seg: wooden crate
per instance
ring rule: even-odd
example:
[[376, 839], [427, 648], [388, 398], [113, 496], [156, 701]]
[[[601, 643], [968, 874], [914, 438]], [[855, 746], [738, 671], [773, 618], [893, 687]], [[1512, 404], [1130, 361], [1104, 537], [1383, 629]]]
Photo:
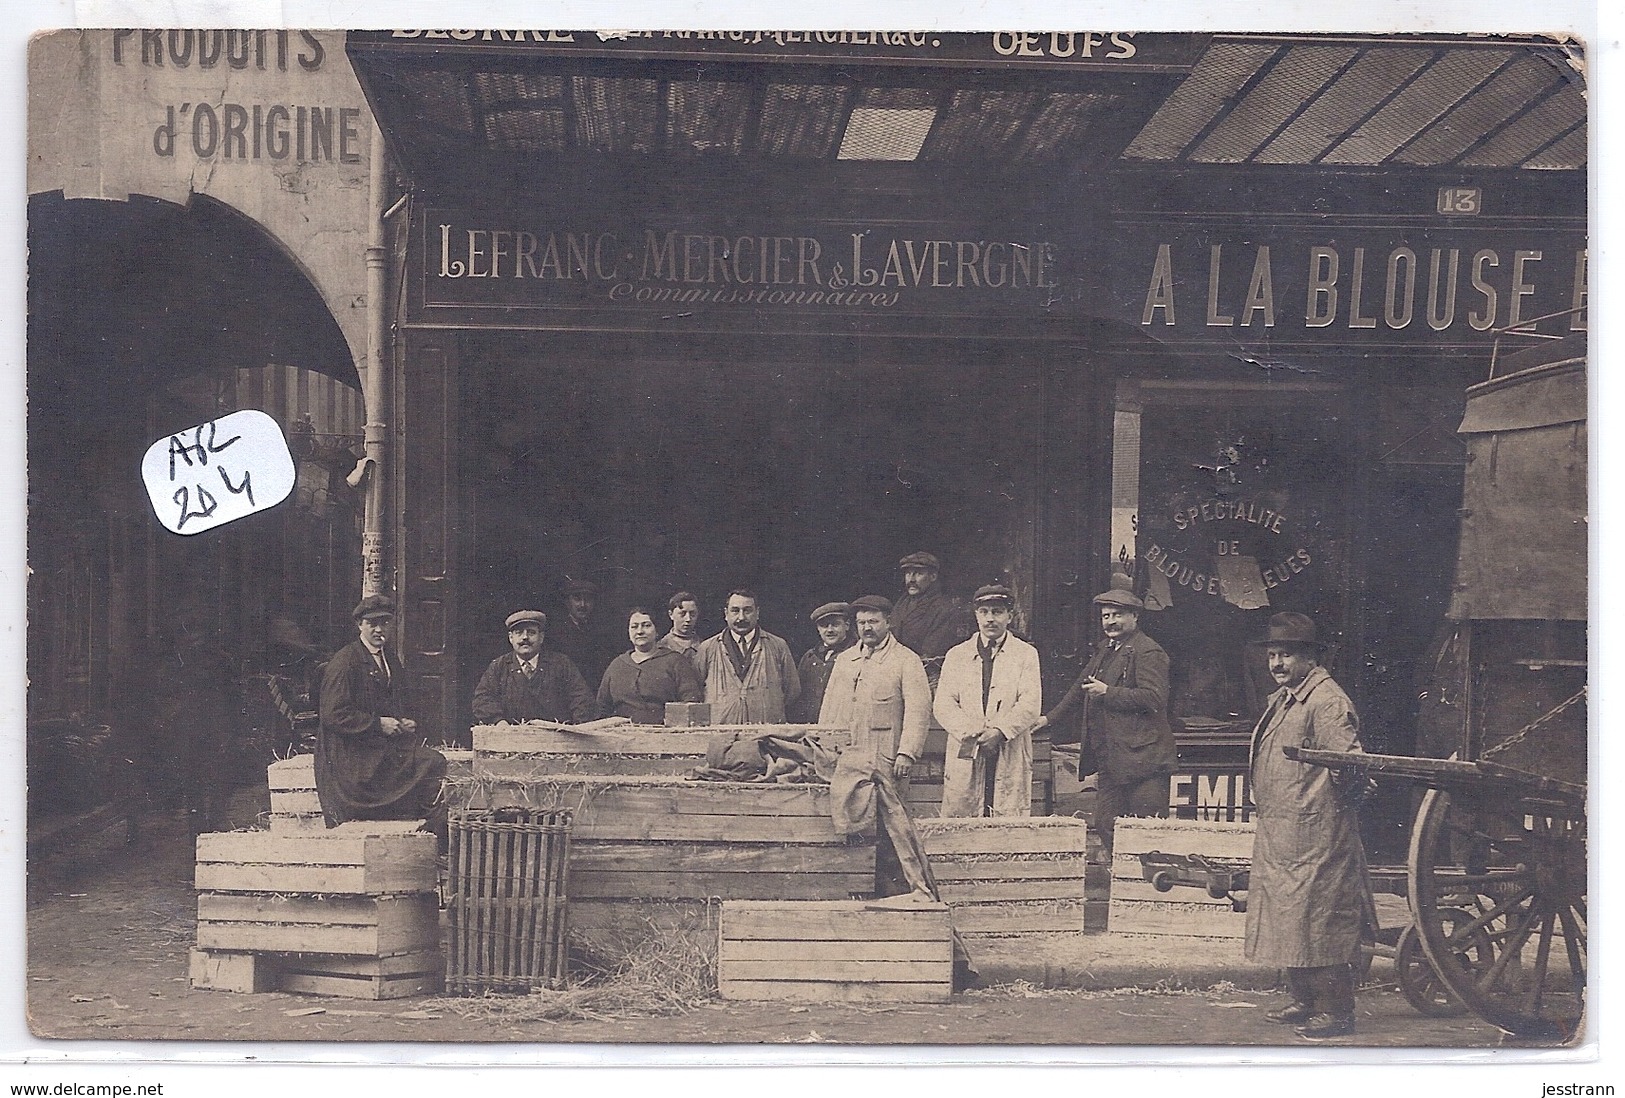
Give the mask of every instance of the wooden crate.
[[203, 891], [380, 895], [384, 894], [433, 892], [437, 885], [436, 841], [434, 835], [420, 831], [404, 831], [413, 821], [351, 823], [313, 835], [288, 835], [265, 831], [229, 832], [199, 835], [196, 844], [195, 888]]
[[663, 775], [559, 775], [532, 782], [476, 781], [454, 789], [453, 808], [482, 799], [485, 803], [574, 812], [574, 841], [631, 841], [726, 842], [748, 844], [831, 844], [839, 841], [830, 818], [829, 787], [820, 785], [717, 782], [699, 782]]
[[278, 960], [278, 988], [288, 992], [377, 1000], [436, 994], [441, 991], [443, 960], [438, 950], [422, 950], [383, 957], [368, 957], [331, 954], [307, 954], [283, 955]]
[[708, 747], [716, 737], [742, 731], [815, 734], [828, 749], [849, 743], [849, 731], [809, 725], [757, 726], [719, 726], [673, 729], [656, 726], [626, 725], [595, 730], [565, 731], [545, 726], [514, 726], [477, 726], [472, 730], [475, 747], [474, 775], [483, 780], [524, 782], [542, 780], [555, 775], [594, 774], [644, 775], [684, 775], [705, 764]]
[[197, 946], [210, 951], [343, 954], [375, 957], [439, 949], [440, 933], [437, 899], [431, 894], [404, 896], [296, 896], [204, 892], [198, 896]]
[[571, 903], [580, 900], [836, 899], [874, 891], [875, 846], [855, 845], [696, 843], [579, 842], [573, 846], [570, 867]]
[[718, 965], [719, 990], [724, 999], [835, 1002], [941, 1002], [951, 998], [953, 968], [949, 908], [940, 904], [903, 906], [857, 901], [727, 901], [721, 908]]
[[1190, 821], [1162, 819], [1119, 818], [1115, 826], [1108, 928], [1112, 934], [1154, 935], [1180, 938], [1243, 939], [1246, 914], [1234, 911], [1230, 899], [1210, 897], [1204, 888], [1180, 886], [1161, 893], [1144, 876], [1140, 854], [1155, 852], [1184, 855], [1195, 854], [1250, 863], [1254, 831], [1252, 822]]
[[[268, 822], [270, 830], [277, 833], [308, 834], [324, 830], [325, 822], [317, 794], [314, 767], [315, 754], [304, 753], [271, 763], [267, 769], [271, 806]], [[459, 749], [440, 749], [448, 763], [448, 780], [467, 779], [473, 772], [473, 752]]]
[[1082, 933], [1085, 929], [1090, 830], [1082, 821], [1065, 817], [1003, 818], [928, 818], [915, 823], [944, 900], [953, 911], [955, 928], [965, 935], [1022, 935], [1036, 933]]
[[[918, 820], [940, 817], [947, 741], [945, 729], [934, 726], [928, 733], [923, 755], [916, 760], [904, 793], [905, 804], [911, 818]], [[1033, 817], [1049, 816], [1054, 809], [1054, 788], [1051, 743], [1048, 735], [1040, 734], [1033, 737], [1033, 776], [1030, 811]]]
[[276, 957], [265, 954], [194, 949], [189, 952], [189, 987], [201, 990], [214, 990], [241, 993], [263, 993], [277, 988], [278, 968]]

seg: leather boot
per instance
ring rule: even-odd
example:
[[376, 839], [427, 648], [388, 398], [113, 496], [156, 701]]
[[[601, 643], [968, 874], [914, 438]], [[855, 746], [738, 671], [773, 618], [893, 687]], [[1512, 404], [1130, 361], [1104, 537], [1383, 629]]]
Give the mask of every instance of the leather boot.
[[1316, 985], [1310, 974], [1315, 970], [1289, 967], [1285, 970], [1289, 1000], [1286, 1005], [1267, 1012], [1265, 1016], [1266, 1020], [1274, 1023], [1298, 1025], [1307, 1022], [1316, 1012]]
[[1312, 970], [1318, 1011], [1295, 1030], [1297, 1034], [1305, 1039], [1318, 1040], [1346, 1036], [1353, 1033], [1355, 1028], [1354, 982], [1351, 965], [1345, 963]]

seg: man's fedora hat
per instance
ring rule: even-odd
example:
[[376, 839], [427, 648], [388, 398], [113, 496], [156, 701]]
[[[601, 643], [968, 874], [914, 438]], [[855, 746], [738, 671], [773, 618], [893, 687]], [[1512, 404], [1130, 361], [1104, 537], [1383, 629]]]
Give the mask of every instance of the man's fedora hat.
[[1295, 612], [1280, 612], [1270, 617], [1267, 635], [1251, 643], [1261, 646], [1273, 645], [1307, 647], [1323, 651], [1327, 643], [1319, 638], [1315, 623], [1308, 616]]
[[534, 623], [542, 629], [546, 628], [547, 617], [545, 613], [537, 610], [522, 610], [510, 614], [505, 621], [506, 628], [511, 631], [521, 624], [528, 623]]
[[390, 597], [376, 594], [366, 596], [358, 603], [352, 614], [352, 618], [357, 621], [378, 617], [393, 617], [396, 613], [396, 604]]
[[1105, 606], [1111, 606], [1139, 611], [1143, 611], [1145, 607], [1143, 600], [1136, 596], [1131, 591], [1115, 587], [1094, 597], [1092, 601], [1094, 605]]

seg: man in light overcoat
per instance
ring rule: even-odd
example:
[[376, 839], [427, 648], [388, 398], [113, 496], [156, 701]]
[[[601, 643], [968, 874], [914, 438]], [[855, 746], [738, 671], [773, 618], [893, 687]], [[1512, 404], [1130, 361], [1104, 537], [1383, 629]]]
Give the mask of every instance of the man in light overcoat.
[[947, 735], [942, 816], [1026, 816], [1031, 814], [1032, 750], [1031, 730], [1041, 714], [1041, 671], [1038, 650], [1010, 632], [1014, 599], [1009, 587], [992, 584], [978, 589], [973, 599], [978, 634], [947, 652], [935, 698], [934, 713]]

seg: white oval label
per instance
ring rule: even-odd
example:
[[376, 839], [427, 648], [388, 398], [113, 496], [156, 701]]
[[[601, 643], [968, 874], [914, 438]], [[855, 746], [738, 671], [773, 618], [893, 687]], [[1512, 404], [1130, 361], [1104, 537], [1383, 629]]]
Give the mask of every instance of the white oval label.
[[280, 427], [270, 415], [257, 410], [242, 410], [165, 437], [148, 448], [142, 462], [142, 476], [157, 517], [170, 532], [193, 535], [275, 506], [291, 495], [295, 481], [295, 466]]

